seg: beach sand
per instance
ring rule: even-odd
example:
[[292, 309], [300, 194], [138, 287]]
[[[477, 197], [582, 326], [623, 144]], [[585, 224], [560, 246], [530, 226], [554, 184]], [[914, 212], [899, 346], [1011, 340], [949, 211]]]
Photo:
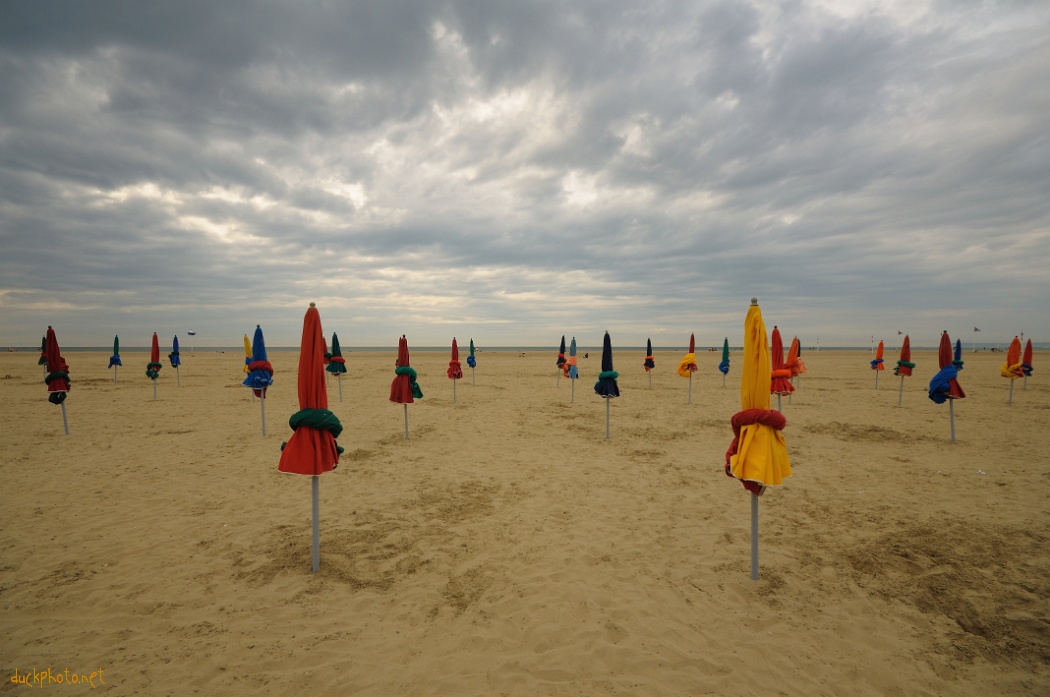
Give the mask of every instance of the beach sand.
[[[336, 472], [321, 477], [321, 568], [310, 574], [311, 481], [277, 472], [280, 444], [291, 435], [286, 421], [296, 410], [297, 352], [271, 352], [276, 382], [266, 402], [266, 436], [261, 436], [260, 405], [242, 385], [243, 354], [184, 350], [180, 381], [165, 362], [154, 402], [145, 353], [125, 353], [116, 386], [105, 353], [67, 353], [73, 384], [67, 405], [71, 435], [64, 436], [60, 408], [48, 403], [36, 353], [0, 354], [2, 485], [0, 594], [4, 695], [24, 690], [9, 679], [36, 670], [87, 676], [101, 669], [95, 687], [122, 695], [829, 695], [1050, 695], [1050, 531], [1048, 525], [1050, 390], [1041, 354], [1025, 390], [1018, 381], [1008, 407], [1008, 381], [998, 375], [1003, 353], [968, 354], [960, 380], [969, 397], [955, 404], [957, 443], [949, 443], [948, 405], [934, 405], [925, 393], [936, 366], [935, 351], [916, 351], [916, 375], [905, 380], [902, 408], [897, 406], [900, 378], [885, 370], [876, 392], [868, 352], [803, 352], [808, 371], [783, 409], [794, 475], [760, 499], [760, 580], [750, 580], [750, 497], [722, 472], [731, 416], [738, 408], [742, 354], [736, 350], [726, 387], [717, 368], [721, 353], [700, 352], [689, 404], [686, 380], [674, 374], [682, 353], [658, 352], [650, 389], [639, 351], [614, 353], [622, 396], [611, 403], [611, 439], [605, 439], [605, 402], [593, 393], [600, 357], [580, 358], [581, 380], [558, 379], [555, 351], [481, 352], [474, 380], [465, 364], [455, 403], [445, 353], [413, 353], [425, 398], [408, 407], [410, 439], [404, 440], [404, 408], [387, 401], [397, 347], [387, 352], [345, 352], [342, 402], [333, 379], [329, 405], [342, 421], [345, 453]], [[53, 682], [42, 686], [57, 694], [83, 694]]]

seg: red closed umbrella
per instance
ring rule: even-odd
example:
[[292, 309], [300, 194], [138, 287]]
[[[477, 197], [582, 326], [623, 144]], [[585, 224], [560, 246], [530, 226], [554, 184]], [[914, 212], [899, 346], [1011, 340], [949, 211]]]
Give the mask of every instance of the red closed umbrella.
[[156, 401], [156, 382], [159, 375], [159, 370], [163, 367], [160, 361], [159, 337], [155, 331], [152, 338], [151, 355], [150, 362], [147, 367], [146, 374], [153, 382], [153, 400]]
[[930, 382], [929, 391], [929, 398], [938, 404], [949, 402], [951, 442], [955, 443], [954, 412], [954, 400], [967, 397], [957, 379], [958, 370], [962, 367], [961, 358], [957, 363], [954, 359], [952, 345], [948, 334], [945, 330], [941, 336], [938, 352], [938, 359], [940, 370]]
[[339, 420], [328, 408], [328, 403], [323, 359], [324, 343], [319, 315], [314, 303], [310, 303], [304, 319], [298, 374], [298, 395], [300, 410], [290, 418], [289, 423], [294, 432], [282, 449], [278, 468], [280, 472], [312, 477], [313, 511], [313, 573], [319, 568], [319, 475], [333, 471], [337, 466], [342, 449], [335, 442], [342, 430]]
[[910, 339], [908, 335], [905, 335], [900, 350], [900, 356], [893, 374], [901, 376], [898, 405], [901, 407], [904, 381], [904, 377], [911, 376], [915, 364], [911, 362]]
[[771, 382], [770, 393], [778, 395], [778, 411], [781, 411], [781, 395], [790, 394], [795, 390], [790, 381], [791, 371], [785, 367], [783, 344], [779, 329], [775, 325], [771, 335]]
[[417, 372], [411, 368], [407, 338], [403, 335], [399, 341], [395, 372], [395, 377], [391, 384], [390, 401], [404, 405], [405, 423], [405, 439], [409, 438], [407, 405], [414, 402], [414, 398], [422, 398], [423, 394], [417, 382]]
[[1022, 370], [1025, 376], [1023, 386], [1026, 390], [1027, 379], [1032, 373], [1033, 369], [1032, 365], [1033, 359], [1033, 348], [1031, 340], [1030, 338], [1026, 343], [1022, 360]]
[[456, 381], [462, 378], [463, 374], [459, 357], [459, 353], [457, 341], [454, 336], [452, 341], [451, 352], [451, 356], [447, 373], [448, 377], [453, 381], [453, 402], [456, 403]]
[[879, 373], [885, 369], [884, 364], [884, 343], [881, 339], [876, 350], [875, 359], [870, 362], [871, 369], [876, 371], [875, 376], [875, 388], [877, 391]]
[[61, 406], [65, 434], [69, 435], [68, 419], [65, 406], [65, 400], [71, 387], [66, 361], [61, 355], [55, 332], [50, 325], [44, 338], [44, 351], [42, 356], [45, 361], [47, 372], [45, 380], [49, 394], [48, 398], [51, 403]]

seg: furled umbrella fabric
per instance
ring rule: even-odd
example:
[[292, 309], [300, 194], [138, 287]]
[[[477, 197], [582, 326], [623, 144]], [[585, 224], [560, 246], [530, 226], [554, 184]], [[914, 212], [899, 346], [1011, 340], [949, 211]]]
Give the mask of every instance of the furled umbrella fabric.
[[610, 335], [606, 332], [603, 339], [602, 370], [597, 381], [594, 386], [595, 393], [605, 398], [615, 398], [620, 396], [617, 380], [618, 374], [613, 368], [613, 360]]
[[447, 372], [448, 377], [454, 381], [464, 378], [459, 357], [459, 353], [457, 341], [454, 336], [452, 341], [449, 365]]
[[333, 332], [332, 339], [331, 350], [328, 356], [328, 362], [324, 369], [328, 373], [335, 375], [347, 374], [347, 370], [345, 364], [345, 359], [341, 354], [341, 348], [337, 334]]
[[249, 372], [242, 384], [252, 389], [255, 396], [264, 399], [267, 387], [272, 387], [274, 371], [268, 359], [264, 338], [261, 326], [257, 325], [252, 342], [252, 359], [248, 366]]
[[570, 344], [568, 363], [568, 377], [574, 380], [579, 378], [577, 362], [577, 346], [575, 337], [573, 337]]
[[1032, 375], [1033, 369], [1032, 363], [1033, 361], [1033, 346], [1030, 338], [1026, 343], [1022, 360], [1022, 370], [1026, 378]]
[[791, 371], [784, 366], [784, 350], [781, 335], [778, 329], [775, 325], [771, 335], [771, 371], [770, 394], [787, 395], [793, 392], [794, 388], [790, 381]]
[[40, 350], [40, 355], [38, 361], [38, 365], [45, 366], [45, 368], [47, 364], [46, 349], [47, 338], [45, 334], [42, 338]]
[[160, 358], [159, 341], [156, 331], [153, 335], [151, 349], [151, 356], [150, 361], [147, 367], [146, 374], [150, 379], [155, 381], [159, 376], [159, 371], [164, 366], [159, 362]]
[[688, 351], [681, 361], [677, 369], [677, 373], [684, 378], [691, 378], [692, 373], [697, 371], [698, 367], [696, 363], [695, 350], [695, 335], [691, 333], [689, 343]]
[[312, 572], [318, 572], [320, 557], [319, 530], [319, 476], [336, 469], [342, 449], [335, 441], [343, 430], [338, 418], [328, 409], [323, 360], [323, 338], [319, 313], [312, 302], [304, 318], [298, 373], [298, 394], [300, 410], [288, 420], [293, 433], [288, 442], [283, 445], [278, 467], [279, 472], [312, 477]]
[[119, 337], [115, 335], [113, 346], [113, 355], [110, 356], [108, 368], [122, 367], [122, 362], [119, 353]]
[[173, 368], [177, 368], [181, 366], [181, 362], [179, 346], [179, 342], [177, 336], [173, 336], [172, 350], [168, 357], [171, 365]]
[[869, 362], [872, 370], [882, 371], [885, 369], [884, 364], [884, 341], [880, 340], [876, 350], [875, 359]]
[[246, 333], [243, 338], [243, 342], [245, 353], [245, 361], [243, 371], [246, 375], [251, 372], [250, 366], [252, 362], [252, 346], [249, 338]]
[[647, 340], [647, 345], [646, 356], [643, 363], [644, 370], [648, 373], [655, 368], [655, 364], [651, 340], [651, 338]]
[[467, 358], [467, 363], [470, 368], [475, 369], [477, 364], [475, 354], [475, 348], [474, 343], [471, 337], [469, 347], [469, 354]]
[[1022, 358], [1022, 349], [1019, 337], [1015, 335], [1008, 348], [1005, 362], [1000, 366], [1001, 376], [1012, 380], [1014, 379], [1021, 378], [1025, 375]]
[[804, 365], [801, 359], [801, 351], [799, 339], [795, 336], [791, 342], [785, 366], [790, 372], [792, 378], [796, 377], [805, 371]]
[[903, 377], [908, 376], [912, 376], [915, 365], [911, 360], [910, 339], [908, 335], [905, 335], [900, 349], [900, 357], [894, 370], [894, 375], [899, 375]]
[[44, 351], [43, 356], [47, 370], [47, 374], [44, 380], [49, 393], [49, 401], [53, 404], [58, 405], [62, 404], [71, 388], [68, 365], [61, 353], [54, 329], [50, 325], [44, 338]]
[[728, 337], [725, 337], [722, 350], [721, 362], [719, 363], [718, 370], [725, 376], [729, 373], [730, 367], [730, 351], [728, 341]]
[[[769, 486], [780, 485], [792, 472], [782, 431], [786, 425], [786, 419], [781, 413], [770, 409], [770, 392], [764, 388], [772, 376], [771, 351], [767, 348], [766, 331], [759, 306], [753, 303], [748, 311], [744, 325], [744, 363], [741, 372], [741, 410], [731, 418], [734, 438], [726, 454], [725, 474], [741, 481], [748, 491], [760, 495]], [[774, 349], [772, 356], [778, 355]]]
[[566, 368], [567, 361], [565, 355], [566, 347], [564, 334], [561, 338], [559, 351], [556, 362], [557, 369], [567, 376], [567, 366]]
[[948, 400], [961, 399], [967, 397], [957, 379], [959, 367], [953, 360], [953, 352], [949, 334], [945, 331], [941, 336], [938, 352], [939, 371], [932, 379], [929, 386], [929, 398], [939, 405]]
[[395, 377], [392, 382], [389, 400], [394, 403], [407, 404], [413, 403], [414, 399], [424, 397], [418, 384], [416, 371], [411, 368], [407, 338], [403, 335], [399, 340], [397, 356], [395, 366]]
[[321, 475], [336, 468], [342, 448], [338, 447], [336, 440], [343, 429], [338, 419], [328, 408], [327, 392], [325, 388], [323, 362], [323, 339], [319, 312], [312, 302], [304, 318], [298, 373], [298, 397], [300, 410], [290, 418], [289, 423], [294, 433], [282, 450], [278, 468], [279, 472], [309, 476]]

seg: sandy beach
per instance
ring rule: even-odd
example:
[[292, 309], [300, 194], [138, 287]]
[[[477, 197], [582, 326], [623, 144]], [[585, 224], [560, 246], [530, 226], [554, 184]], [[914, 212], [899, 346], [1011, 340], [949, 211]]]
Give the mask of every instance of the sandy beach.
[[[116, 385], [105, 353], [66, 353], [73, 385], [66, 403], [71, 434], [64, 436], [60, 408], [49, 403], [36, 353], [0, 353], [2, 487], [0, 593], [4, 695], [21, 693], [15, 674], [99, 675], [94, 688], [121, 695], [474, 695], [967, 696], [1050, 694], [1050, 444], [1040, 440], [1050, 424], [1050, 368], [1042, 351], [1026, 388], [1017, 381], [1010, 406], [999, 353], [968, 354], [960, 380], [969, 397], [954, 404], [957, 443], [950, 444], [948, 406], [930, 402], [925, 390], [937, 367], [935, 351], [916, 351], [898, 408], [899, 378], [885, 370], [877, 388], [866, 351], [807, 351], [798, 391], [782, 403], [794, 475], [761, 498], [760, 580], [750, 580], [750, 500], [722, 470], [732, 414], [739, 409], [740, 351], [723, 388], [718, 353], [700, 352], [689, 404], [688, 381], [674, 374], [682, 353], [657, 352], [651, 388], [640, 351], [614, 352], [622, 396], [611, 403], [611, 438], [605, 439], [606, 403], [592, 392], [600, 357], [580, 358], [581, 379], [572, 385], [555, 370], [556, 351], [482, 352], [452, 393], [447, 353], [412, 353], [424, 398], [408, 407], [410, 439], [404, 439], [404, 408], [387, 401], [396, 351], [359, 353], [344, 345], [348, 374], [329, 386], [330, 407], [344, 423], [339, 469], [321, 478], [321, 568], [310, 574], [310, 480], [276, 471], [296, 401], [297, 352], [270, 352], [276, 380], [266, 402], [266, 436], [261, 433], [260, 405], [242, 385], [243, 354], [185, 350], [179, 375], [165, 362], [154, 402], [145, 353], [125, 353]], [[92, 688], [47, 679], [36, 687], [58, 694], [84, 694]]]

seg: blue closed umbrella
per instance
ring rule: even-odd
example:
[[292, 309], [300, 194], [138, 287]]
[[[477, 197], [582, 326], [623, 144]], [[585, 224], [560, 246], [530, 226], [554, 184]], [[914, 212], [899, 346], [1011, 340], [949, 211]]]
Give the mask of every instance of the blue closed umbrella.
[[179, 369], [181, 363], [178, 338], [173, 336], [172, 351], [169, 355], [169, 360], [172, 367], [176, 369], [177, 381], [177, 385], [181, 387], [181, 383], [179, 375]]
[[261, 406], [262, 430], [262, 435], [265, 436], [265, 398], [267, 388], [273, 384], [273, 369], [267, 358], [265, 344], [261, 327], [257, 324], [252, 343], [252, 361], [248, 366], [249, 372], [242, 384], [252, 389], [255, 396], [259, 397]]

